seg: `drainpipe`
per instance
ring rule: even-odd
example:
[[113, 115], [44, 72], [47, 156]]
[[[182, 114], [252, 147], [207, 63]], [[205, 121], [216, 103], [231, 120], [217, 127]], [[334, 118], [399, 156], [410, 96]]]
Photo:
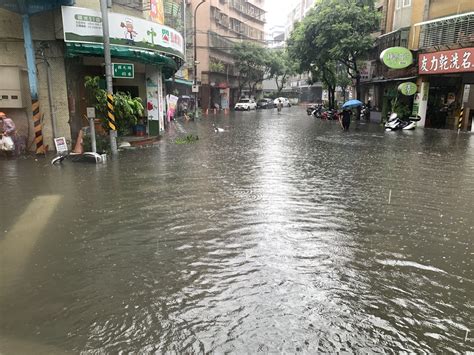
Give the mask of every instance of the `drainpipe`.
[[423, 21], [427, 21], [429, 18], [430, 1], [431, 0], [425, 0], [424, 5], [423, 17]]
[[57, 138], [56, 114], [54, 109], [53, 108], [53, 94], [52, 90], [51, 73], [51, 67], [49, 63], [46, 58], [44, 51], [44, 48], [42, 48], [41, 53], [42, 58], [45, 64], [46, 75], [47, 79], [48, 99], [49, 107], [51, 115], [51, 119], [53, 138]]
[[35, 137], [34, 141], [36, 145], [36, 154], [44, 154], [45, 152], [43, 141], [42, 125], [39, 107], [37, 73], [35, 59], [35, 54], [31, 32], [30, 23], [30, 19], [28, 14], [24, 14], [22, 17], [22, 22], [24, 38], [24, 44], [26, 59], [31, 99], [31, 106]]

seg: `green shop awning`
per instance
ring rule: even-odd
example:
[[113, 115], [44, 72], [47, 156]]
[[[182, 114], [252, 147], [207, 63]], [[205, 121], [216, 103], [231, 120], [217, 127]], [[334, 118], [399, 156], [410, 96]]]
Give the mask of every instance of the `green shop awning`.
[[[163, 75], [167, 78], [171, 77], [182, 63], [180, 58], [174, 59], [156, 52], [135, 48], [111, 45], [111, 57], [116, 58], [125, 59], [130, 61], [154, 65], [162, 67]], [[103, 46], [99, 44], [75, 43], [66, 43], [66, 57], [92, 56], [101, 57], [104, 55], [103, 50]]]
[[[177, 83], [189, 86], [192, 86], [194, 82], [186, 80], [182, 79], [175, 78], [174, 82]], [[174, 79], [170, 78], [165, 81], [167, 82], [173, 82], [173, 80]]]

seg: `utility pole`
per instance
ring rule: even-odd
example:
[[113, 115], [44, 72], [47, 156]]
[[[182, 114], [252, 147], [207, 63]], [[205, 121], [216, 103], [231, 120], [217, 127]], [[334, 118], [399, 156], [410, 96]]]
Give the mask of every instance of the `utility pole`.
[[[108, 14], [108, 0], [100, 0], [100, 5], [102, 18], [103, 36], [104, 48], [105, 70], [107, 88], [108, 98], [112, 97], [113, 93], [112, 72], [112, 67], [110, 49], [109, 27]], [[112, 155], [116, 155], [118, 153], [117, 148], [117, 144], [116, 140], [117, 134], [115, 123], [115, 119], [112, 111], [113, 123], [112, 125], [110, 121], [111, 117], [110, 105], [109, 108], [109, 130], [109, 134], [111, 150]]]
[[[197, 63], [198, 65], [197, 58], [197, 20], [196, 16], [198, 8], [207, 0], [201, 0], [201, 1], [196, 7], [194, 11], [193, 22], [194, 20], [194, 55], [193, 59], [194, 83], [194, 87], [196, 87], [197, 83]], [[198, 94], [198, 92], [195, 92], [195, 104], [194, 117], [197, 118]]]

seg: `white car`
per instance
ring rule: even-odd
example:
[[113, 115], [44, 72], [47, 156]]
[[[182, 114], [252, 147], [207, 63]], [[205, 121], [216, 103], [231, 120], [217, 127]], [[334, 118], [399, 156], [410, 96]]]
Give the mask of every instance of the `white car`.
[[234, 108], [236, 111], [241, 110], [246, 110], [248, 111], [257, 109], [257, 105], [255, 101], [252, 99], [240, 99], [238, 103], [236, 104]]
[[274, 107], [277, 107], [279, 100], [281, 101], [282, 107], [291, 107], [291, 103], [289, 102], [288, 98], [283, 97], [279, 97], [274, 100]]

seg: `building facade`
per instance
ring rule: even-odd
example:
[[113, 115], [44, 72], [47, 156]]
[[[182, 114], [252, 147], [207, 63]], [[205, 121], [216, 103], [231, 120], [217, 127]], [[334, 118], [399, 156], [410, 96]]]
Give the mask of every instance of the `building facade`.
[[[296, 100], [302, 103], [315, 102], [321, 102], [324, 98], [323, 88], [321, 83], [308, 84], [311, 82], [309, 73], [304, 73], [290, 77], [283, 91], [283, 95]], [[293, 8], [289, 13], [287, 17], [287, 22], [285, 28], [285, 39], [288, 40], [290, 36], [295, 24], [303, 19], [318, 0], [298, 0]]]
[[[231, 53], [234, 43], [240, 41], [254, 41], [263, 45], [265, 39], [264, 34], [265, 17], [264, 0], [208, 0], [198, 7], [196, 14], [196, 31], [195, 35], [196, 43], [196, 59], [197, 65], [196, 80], [200, 84], [199, 93], [199, 99], [200, 107], [205, 110], [217, 104], [222, 108], [232, 107], [239, 98], [239, 84], [238, 80], [239, 74], [234, 65], [234, 61]], [[186, 69], [192, 73], [194, 60], [191, 56], [194, 43], [190, 41], [195, 39], [188, 36], [188, 63]], [[188, 13], [193, 13], [201, 0], [190, 0]]]
[[[366, 65], [365, 76], [363, 75], [363, 100], [371, 100], [373, 108], [383, 117], [391, 110], [395, 98], [414, 114], [421, 117], [419, 125], [424, 127], [458, 129], [459, 113], [463, 112], [462, 130], [472, 130], [472, 113], [474, 106], [474, 50], [474, 2], [467, 0], [450, 1], [446, 0], [419, 0], [385, 0], [378, 2], [377, 9], [382, 13], [381, 33], [376, 40], [371, 59]], [[379, 57], [384, 50], [391, 47], [406, 47], [414, 54], [414, 64], [404, 69], [389, 69], [380, 62]], [[417, 84], [417, 94], [409, 96], [403, 96], [398, 93], [398, 86], [404, 82], [412, 82]]]
[[[29, 0], [25, 1], [7, 0], [0, 3], [0, 22], [2, 54], [0, 61], [0, 90], [1, 94], [0, 109], [13, 119], [17, 126], [18, 134], [26, 136], [28, 142], [38, 142], [40, 129], [44, 148], [54, 149], [53, 137], [64, 137], [69, 141], [74, 141], [82, 127], [87, 126], [86, 107], [92, 105], [84, 85], [86, 76], [100, 76], [100, 86], [105, 87], [105, 74], [103, 50], [102, 20], [99, 0], [52, 1]], [[165, 127], [164, 80], [172, 77], [184, 62], [184, 39], [180, 32], [163, 24], [164, 11], [162, 2], [156, 0], [138, 1], [114, 0], [109, 11], [109, 25], [112, 61], [114, 65], [113, 91], [129, 92], [133, 97], [141, 97], [146, 109], [143, 119], [150, 135], [158, 135]], [[40, 125], [34, 120], [39, 105]], [[7, 76], [11, 80], [2, 80]]]

